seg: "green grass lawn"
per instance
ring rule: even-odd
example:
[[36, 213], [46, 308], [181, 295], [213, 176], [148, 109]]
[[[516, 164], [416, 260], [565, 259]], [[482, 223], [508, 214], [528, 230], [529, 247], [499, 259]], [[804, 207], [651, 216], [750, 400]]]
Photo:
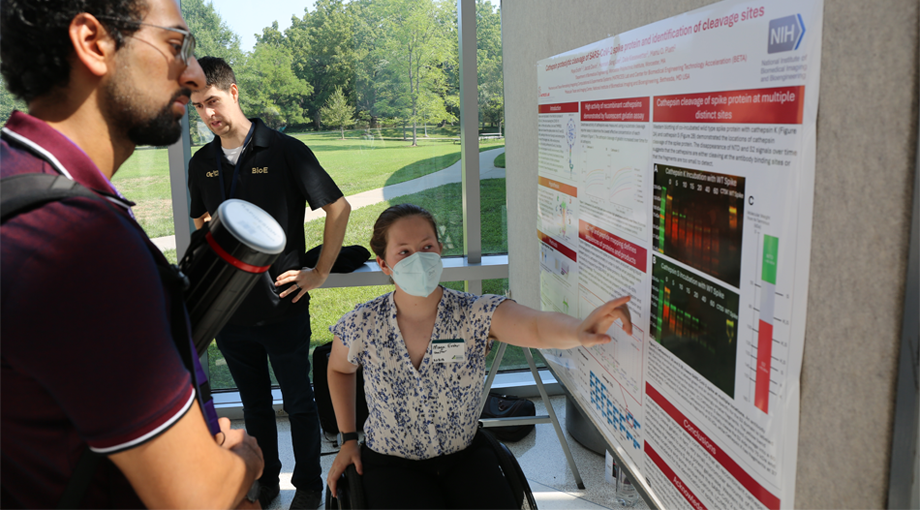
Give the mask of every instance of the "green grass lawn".
[[503, 152], [495, 158], [494, 163], [493, 163], [495, 167], [500, 168], [505, 168], [505, 152]]
[[[395, 135], [393, 128], [389, 128], [370, 141], [356, 136], [340, 140], [338, 133], [309, 133], [292, 135], [309, 145], [323, 166], [330, 174], [346, 196], [414, 179], [448, 167], [460, 160], [460, 146], [445, 137], [452, 136], [449, 128], [428, 129], [430, 133], [440, 129], [442, 137], [420, 138], [418, 147], [411, 147], [410, 142], [390, 139], [387, 135]], [[137, 204], [133, 209], [140, 224], [151, 238], [174, 235], [167, 149], [143, 148], [134, 153], [116, 173], [113, 182], [122, 194]], [[480, 151], [503, 147], [503, 140], [481, 143]], [[361, 133], [346, 131], [346, 135]]]
[[119, 191], [136, 205], [132, 208], [138, 221], [151, 238], [166, 236], [174, 233], [167, 149], [144, 148], [136, 151], [122, 166], [114, 176], [113, 183]]
[[[401, 140], [348, 138], [344, 139], [326, 134], [298, 134], [293, 136], [301, 140], [313, 150], [320, 162], [346, 196], [411, 180], [447, 168], [460, 160], [460, 146], [442, 138], [419, 138], [418, 146], [414, 147]], [[504, 147], [503, 141], [481, 143], [480, 151]]]

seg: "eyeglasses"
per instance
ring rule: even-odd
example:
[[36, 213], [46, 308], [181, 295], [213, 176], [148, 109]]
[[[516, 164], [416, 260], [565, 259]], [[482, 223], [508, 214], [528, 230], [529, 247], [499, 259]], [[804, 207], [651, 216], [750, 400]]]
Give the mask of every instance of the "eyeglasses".
[[160, 26], [128, 19], [108, 16], [95, 16], [96, 18], [116, 21], [120, 21], [133, 24], [153, 27], [178, 33], [184, 36], [183, 41], [178, 56], [185, 66], [188, 66], [189, 59], [193, 57], [196, 45], [196, 41], [194, 35], [189, 31], [177, 28]]

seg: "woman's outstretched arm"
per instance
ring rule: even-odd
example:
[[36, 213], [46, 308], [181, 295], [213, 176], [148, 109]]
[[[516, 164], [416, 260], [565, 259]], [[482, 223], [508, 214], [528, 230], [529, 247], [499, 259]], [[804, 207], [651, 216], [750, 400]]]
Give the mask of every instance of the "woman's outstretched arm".
[[630, 314], [626, 305], [631, 298], [626, 296], [608, 302], [594, 310], [586, 319], [582, 320], [558, 312], [541, 312], [511, 301], [504, 301], [496, 309], [492, 318], [490, 337], [509, 344], [524, 347], [568, 349], [579, 346], [587, 347], [610, 342], [612, 338], [605, 333], [617, 320], [622, 321], [622, 328], [628, 334], [632, 335], [632, 326]]

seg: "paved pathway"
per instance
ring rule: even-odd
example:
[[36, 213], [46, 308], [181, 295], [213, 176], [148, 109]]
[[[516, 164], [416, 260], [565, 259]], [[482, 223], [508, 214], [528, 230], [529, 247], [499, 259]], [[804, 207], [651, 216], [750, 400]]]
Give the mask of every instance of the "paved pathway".
[[[371, 190], [346, 197], [353, 210], [401, 196], [414, 193], [446, 184], [461, 182], [460, 161], [447, 168], [422, 177], [401, 183]], [[505, 169], [494, 167], [494, 159], [506, 149], [501, 148], [480, 152], [480, 180], [505, 177]], [[176, 249], [175, 236], [166, 236], [151, 240], [162, 250]], [[326, 216], [321, 208], [313, 211], [307, 209], [305, 216], [304, 223]]]

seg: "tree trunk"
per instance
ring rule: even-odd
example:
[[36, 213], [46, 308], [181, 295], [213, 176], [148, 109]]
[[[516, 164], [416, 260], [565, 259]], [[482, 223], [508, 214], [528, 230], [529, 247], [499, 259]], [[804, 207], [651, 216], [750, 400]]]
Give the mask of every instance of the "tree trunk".
[[344, 124], [343, 124], [340, 129], [341, 129], [341, 139], [343, 140], [345, 139], [344, 132]]
[[319, 131], [321, 126], [321, 119], [319, 113], [314, 114], [314, 127], [315, 131]]
[[414, 147], [417, 146], [417, 125], [416, 121], [413, 121], [412, 128], [412, 144], [410, 144]]
[[429, 138], [428, 132], [427, 129], [427, 122], [425, 122], [424, 125], [424, 136], [425, 138]]

